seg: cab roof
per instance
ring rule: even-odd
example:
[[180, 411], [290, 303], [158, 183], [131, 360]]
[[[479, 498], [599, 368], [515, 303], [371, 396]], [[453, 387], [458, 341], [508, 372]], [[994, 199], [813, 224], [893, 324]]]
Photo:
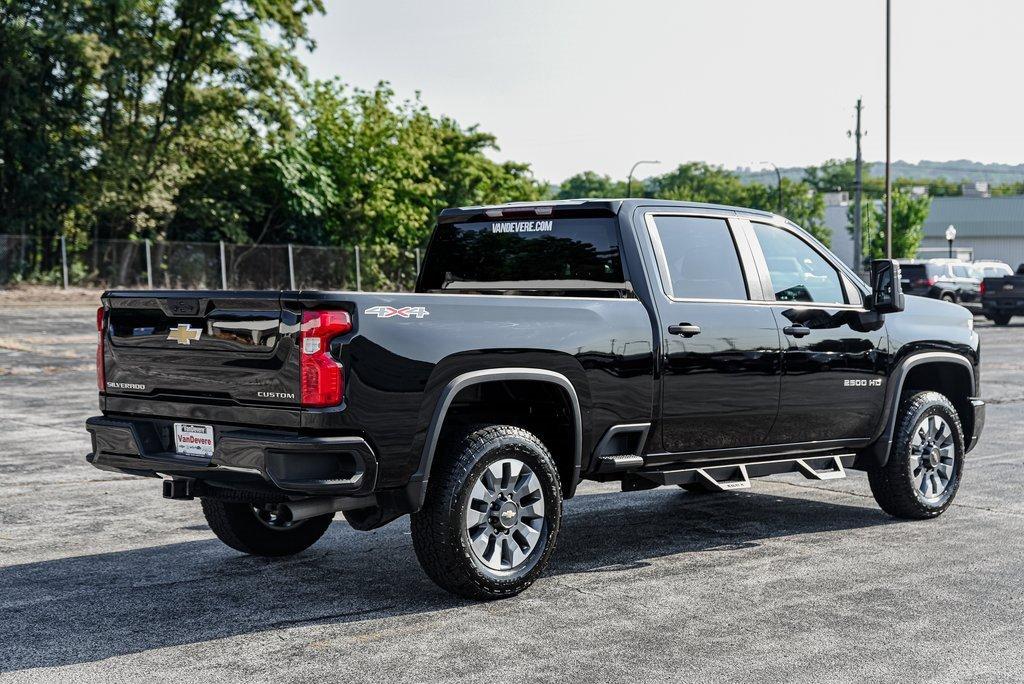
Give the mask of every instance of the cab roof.
[[779, 218], [776, 214], [755, 209], [715, 204], [684, 201], [643, 198], [630, 198], [628, 199], [576, 199], [518, 202], [491, 205], [471, 206], [444, 209], [439, 216], [438, 223], [449, 223], [528, 216], [547, 216], [558, 217], [581, 216], [616, 216], [622, 211], [631, 212], [639, 206], [672, 209], [703, 209], [772, 218]]

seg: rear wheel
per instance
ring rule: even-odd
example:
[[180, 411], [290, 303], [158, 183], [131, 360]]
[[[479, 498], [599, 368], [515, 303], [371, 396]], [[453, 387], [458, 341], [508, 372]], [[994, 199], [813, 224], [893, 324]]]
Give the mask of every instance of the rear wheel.
[[211, 528], [219, 539], [230, 547], [241, 552], [254, 555], [274, 557], [291, 555], [304, 550], [316, 542], [325, 533], [334, 517], [333, 513], [297, 521], [287, 521], [276, 514], [270, 508], [243, 502], [234, 502], [208, 498], [202, 498], [202, 509]]
[[1011, 315], [1005, 314], [996, 314], [990, 317], [996, 326], [1007, 326], [1011, 319]]
[[956, 303], [957, 299], [956, 295], [954, 293], [946, 292], [941, 295], [941, 300], [952, 303]]
[[960, 486], [964, 455], [963, 433], [956, 410], [945, 396], [936, 392], [919, 392], [905, 399], [901, 406], [889, 460], [885, 465], [868, 471], [871, 490], [882, 509], [895, 517], [917, 519], [933, 518], [944, 512], [951, 504]]
[[543, 571], [554, 548], [561, 517], [561, 487], [554, 461], [545, 446], [535, 435], [518, 427], [496, 424], [472, 430], [438, 456], [444, 459], [430, 479], [425, 503], [422, 509], [412, 515], [411, 528], [415, 551], [422, 567], [434, 582], [453, 593], [475, 599], [493, 599], [514, 596], [530, 586]]

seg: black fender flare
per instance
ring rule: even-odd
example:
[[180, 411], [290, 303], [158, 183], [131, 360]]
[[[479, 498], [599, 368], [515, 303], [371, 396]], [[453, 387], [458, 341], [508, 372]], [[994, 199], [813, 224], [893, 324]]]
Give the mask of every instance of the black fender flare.
[[[854, 467], [865, 468], [876, 466], [883, 466], [887, 463], [891, 449], [898, 413], [899, 403], [906, 378], [912, 368], [931, 363], [954, 363], [963, 366], [969, 375], [972, 392], [977, 387], [974, 366], [968, 358], [957, 353], [940, 351], [925, 351], [912, 354], [902, 359], [890, 375], [887, 385], [879, 433], [874, 441], [865, 449], [859, 453]], [[971, 440], [968, 434], [965, 439]]]
[[582, 414], [578, 395], [571, 381], [563, 374], [545, 369], [508, 367], [477, 370], [460, 374], [447, 383], [440, 395], [427, 431], [418, 467], [407, 485], [407, 499], [412, 510], [419, 510], [424, 502], [430, 473], [442, 427], [452, 401], [462, 390], [473, 385], [492, 381], [513, 380], [539, 381], [554, 384], [561, 388], [568, 396], [573, 414], [574, 434], [573, 475], [565, 487], [565, 498], [573, 496], [580, 479], [582, 456], [583, 433]]

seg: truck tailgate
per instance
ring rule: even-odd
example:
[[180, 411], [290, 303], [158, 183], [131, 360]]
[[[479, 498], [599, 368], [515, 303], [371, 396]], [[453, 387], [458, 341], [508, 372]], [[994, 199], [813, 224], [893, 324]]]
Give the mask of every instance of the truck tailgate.
[[1024, 306], [1024, 276], [1009, 275], [1002, 277], [988, 277], [983, 280], [982, 287], [982, 301], [991, 305], [1020, 308]]
[[109, 292], [102, 298], [107, 311], [108, 334], [105, 354], [106, 394], [206, 402], [297, 406], [300, 380], [296, 341], [300, 325], [297, 313], [283, 310], [278, 292], [194, 292], [170, 291], [146, 293], [132, 292]]

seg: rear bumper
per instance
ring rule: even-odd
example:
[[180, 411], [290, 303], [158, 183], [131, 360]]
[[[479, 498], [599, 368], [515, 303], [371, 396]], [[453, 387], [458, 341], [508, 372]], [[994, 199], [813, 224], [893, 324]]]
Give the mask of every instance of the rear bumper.
[[173, 443], [173, 422], [164, 420], [96, 417], [87, 420], [86, 426], [92, 438], [92, 451], [86, 459], [100, 469], [142, 476], [173, 476], [193, 478], [234, 486], [249, 487], [298, 495], [361, 496], [372, 492], [376, 483], [377, 460], [369, 444], [359, 436], [311, 437], [278, 431], [241, 429], [214, 425], [215, 449], [211, 459], [175, 454]]
[[977, 444], [979, 440], [985, 424], [986, 414], [986, 405], [984, 401], [980, 399], [973, 398], [970, 400], [973, 410], [973, 428], [966, 447], [966, 451], [971, 451]]
[[990, 299], [982, 299], [982, 310], [984, 314], [1010, 314], [1017, 315], [1024, 314], [1024, 299], [1011, 298], [1001, 299]]

